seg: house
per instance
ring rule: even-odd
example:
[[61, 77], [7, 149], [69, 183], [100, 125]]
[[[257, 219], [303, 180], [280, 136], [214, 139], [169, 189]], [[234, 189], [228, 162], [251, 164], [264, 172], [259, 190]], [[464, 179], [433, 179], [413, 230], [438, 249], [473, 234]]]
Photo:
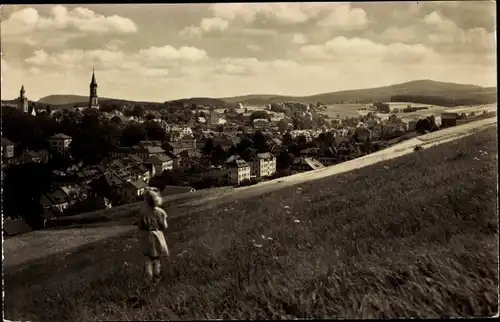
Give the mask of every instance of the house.
[[130, 180], [123, 186], [121, 191], [125, 197], [131, 200], [135, 200], [143, 194], [148, 184], [142, 180]]
[[450, 127], [455, 126], [457, 125], [458, 113], [442, 113], [441, 116], [441, 127]]
[[255, 129], [261, 129], [265, 128], [269, 125], [269, 121], [266, 119], [254, 119], [252, 124]]
[[391, 114], [388, 118], [388, 123], [398, 123], [400, 120], [396, 114]]
[[48, 139], [50, 146], [56, 151], [61, 154], [67, 154], [69, 150], [69, 147], [72, 140], [72, 138], [62, 133], [59, 133], [52, 136]]
[[158, 146], [152, 146], [142, 147], [135, 146], [133, 147], [118, 147], [111, 153], [112, 157], [116, 158], [120, 158], [128, 156], [134, 155], [138, 156], [143, 159], [146, 159], [154, 155], [165, 155], [165, 150]]
[[192, 149], [196, 149], [196, 141], [195, 137], [191, 134], [188, 134], [181, 137], [180, 141], [182, 145], [189, 147]]
[[372, 137], [372, 132], [363, 126], [356, 128], [354, 134], [355, 140], [359, 142], [363, 142], [370, 141]]
[[291, 169], [295, 171], [308, 171], [320, 169], [325, 167], [320, 161], [314, 158], [310, 158], [298, 157], [299, 158], [295, 158], [291, 166]]
[[43, 149], [41, 150], [35, 151], [27, 150], [23, 151], [23, 152], [19, 158], [21, 164], [30, 163], [40, 163], [45, 164], [48, 162], [49, 158], [49, 153], [47, 150]]
[[[53, 191], [49, 192], [44, 195], [41, 196], [40, 202], [44, 208], [45, 210], [47, 207], [47, 202], [45, 199], [41, 199], [45, 196], [50, 203], [50, 205], [49, 209], [54, 209], [60, 212], [63, 212], [70, 207], [70, 201], [67, 194], [60, 188]], [[44, 202], [44, 204], [41, 203]]]
[[419, 120], [418, 118], [415, 118], [411, 120], [408, 123], [408, 131], [411, 132], [416, 131], [416, 127], [417, 123]]
[[211, 111], [209, 116], [208, 123], [210, 126], [213, 125], [218, 125], [220, 121], [221, 117], [221, 116], [218, 112], [214, 111]]
[[4, 159], [9, 159], [14, 157], [14, 143], [9, 140], [6, 138], [2, 137], [1, 140], [1, 147], [2, 151], [1, 151], [3, 160]]
[[171, 157], [166, 155], [162, 155], [164, 156], [153, 156], [148, 159], [145, 163], [146, 164], [150, 164], [152, 167], [153, 172], [152, 175], [153, 176], [162, 174], [164, 170], [172, 170], [173, 168], [173, 161]]
[[66, 194], [68, 202], [70, 203], [70, 205], [78, 200], [83, 200], [87, 198], [88, 197], [87, 192], [87, 190], [81, 186], [74, 184], [70, 185], [66, 185], [59, 188], [61, 190]]
[[187, 186], [174, 186], [168, 185], [162, 190], [161, 195], [164, 196], [168, 196], [186, 193], [193, 192], [195, 191], [195, 189], [191, 187]]
[[257, 177], [265, 177], [273, 175], [276, 171], [276, 157], [272, 154], [268, 152], [264, 153], [259, 153], [255, 156], [250, 164], [251, 166], [251, 175]]
[[190, 145], [186, 145], [181, 142], [168, 142], [167, 145], [168, 149], [174, 154], [176, 155], [183, 151], [188, 150], [192, 150], [194, 146]]
[[229, 183], [235, 185], [239, 185], [246, 180], [250, 180], [250, 167], [247, 162], [242, 159], [237, 155], [233, 155], [225, 162], [228, 172], [228, 177]]
[[[130, 168], [129, 167], [129, 172], [131, 175], [132, 179], [137, 180], [142, 180], [148, 183], [153, 176], [152, 172], [154, 172], [154, 168], [150, 168], [144, 164], [137, 164], [139, 165], [135, 165]], [[162, 157], [166, 157], [164, 156], [159, 156]]]

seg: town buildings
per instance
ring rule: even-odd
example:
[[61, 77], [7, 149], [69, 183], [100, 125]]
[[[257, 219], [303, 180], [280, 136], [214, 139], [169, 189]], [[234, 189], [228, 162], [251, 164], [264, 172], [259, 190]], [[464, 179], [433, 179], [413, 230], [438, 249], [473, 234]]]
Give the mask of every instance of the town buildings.
[[228, 178], [229, 183], [233, 185], [239, 185], [246, 180], [250, 180], [251, 176], [251, 167], [247, 162], [237, 155], [233, 155], [227, 160], [225, 164], [227, 168]]
[[5, 160], [10, 159], [14, 157], [14, 143], [9, 140], [6, 138], [2, 137], [1, 140], [2, 158]]
[[163, 173], [163, 171], [170, 170], [174, 169], [173, 168], [173, 162], [172, 158], [166, 155], [154, 155], [145, 161], [145, 164], [150, 164], [151, 166], [152, 172], [152, 176], [159, 175]]
[[444, 127], [448, 127], [455, 126], [457, 125], [458, 113], [442, 113], [441, 116], [441, 126]]
[[50, 137], [49, 140], [50, 147], [59, 153], [63, 155], [67, 154], [69, 151], [70, 144], [72, 140], [73, 139], [69, 136], [62, 133], [58, 133]]
[[260, 153], [256, 154], [252, 161], [250, 162], [251, 168], [251, 177], [267, 177], [272, 175], [276, 173], [276, 158], [272, 153], [266, 152], [268, 153]]

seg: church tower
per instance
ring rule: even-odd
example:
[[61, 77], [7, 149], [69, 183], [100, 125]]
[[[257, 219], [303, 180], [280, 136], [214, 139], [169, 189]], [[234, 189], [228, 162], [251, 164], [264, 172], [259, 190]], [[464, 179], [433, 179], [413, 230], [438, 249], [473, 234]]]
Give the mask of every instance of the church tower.
[[94, 71], [94, 67], [93, 70], [92, 77], [90, 85], [89, 106], [89, 108], [94, 108], [99, 109], [98, 99], [97, 90], [97, 86], [98, 86], [96, 81]]
[[29, 102], [27, 97], [26, 96], [24, 86], [23, 84], [20, 91], [20, 95], [18, 99], [18, 109], [23, 112], [26, 113], [30, 112], [29, 111]]

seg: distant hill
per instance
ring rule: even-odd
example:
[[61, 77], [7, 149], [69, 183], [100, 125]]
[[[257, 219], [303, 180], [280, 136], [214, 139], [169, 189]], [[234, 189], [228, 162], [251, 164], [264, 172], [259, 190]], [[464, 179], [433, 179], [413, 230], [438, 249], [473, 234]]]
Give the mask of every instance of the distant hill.
[[195, 98], [190, 98], [174, 100], [168, 102], [177, 103], [183, 103], [189, 106], [193, 104], [195, 104], [199, 106], [208, 106], [225, 107], [229, 107], [235, 104], [224, 99], [220, 99], [203, 97], [193, 97]]
[[[390, 102], [400, 97], [410, 103], [422, 103], [434, 100], [442, 104], [435, 103], [434, 105], [450, 106], [491, 104], [496, 102], [496, 88], [472, 85], [438, 82], [430, 80], [418, 80], [404, 83], [375, 88], [342, 91], [306, 96], [290, 96], [266, 94], [258, 95], [249, 95], [221, 98], [196, 97], [169, 101], [175, 103], [182, 103], [189, 106], [193, 104], [205, 106], [214, 106], [222, 108], [230, 107], [240, 103], [246, 105], [263, 106], [268, 104], [286, 101], [293, 101], [301, 103], [313, 103], [320, 102], [324, 104], [355, 103]], [[88, 97], [77, 95], [50, 95], [40, 99], [35, 105], [48, 104], [55, 108], [73, 107], [75, 104], [84, 105], [88, 103]], [[109, 98], [100, 98], [101, 104], [117, 104], [121, 105], [128, 104], [155, 105], [164, 103], [137, 101]], [[5, 100], [3, 104], [11, 102], [15, 105], [15, 100]]]
[[302, 103], [311, 103], [320, 102], [324, 104], [338, 104], [342, 102], [356, 102], [360, 103], [383, 102], [391, 101], [391, 97], [399, 95], [405, 95], [407, 99], [411, 99], [411, 96], [423, 96], [440, 97], [444, 100], [448, 98], [456, 101], [465, 100], [473, 104], [487, 104], [496, 102], [496, 87], [483, 87], [475, 85], [468, 85], [451, 83], [439, 82], [428, 80], [418, 80], [405, 83], [376, 88], [343, 91], [298, 97], [294, 96], [251, 95], [223, 98], [227, 102], [235, 103], [240, 102], [245, 105], [263, 105], [285, 101], [294, 101]]
[[49, 95], [38, 100], [37, 102], [42, 104], [59, 105], [63, 105], [79, 103], [88, 102], [89, 99], [88, 96], [74, 95]]
[[[75, 105], [83, 105], [88, 104], [88, 96], [72, 95], [50, 95], [40, 99], [37, 103], [53, 105], [57, 107], [70, 107]], [[168, 102], [190, 105], [195, 104], [199, 105], [227, 107], [231, 104], [222, 100], [213, 98], [199, 97], [189, 98], [173, 100]], [[135, 101], [119, 99], [109, 98], [99, 98], [100, 104], [117, 104], [121, 105], [126, 104], [132, 105], [139, 104], [148, 104], [150, 105], [163, 104], [163, 102], [155, 102]]]

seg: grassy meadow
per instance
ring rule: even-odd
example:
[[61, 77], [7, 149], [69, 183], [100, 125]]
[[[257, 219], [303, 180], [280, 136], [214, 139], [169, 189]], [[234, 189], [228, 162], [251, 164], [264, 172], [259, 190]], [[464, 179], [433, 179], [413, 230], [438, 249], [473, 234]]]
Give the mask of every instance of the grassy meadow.
[[465, 138], [351, 172], [283, 189], [257, 197], [183, 211], [170, 211], [167, 238], [172, 256], [164, 261], [163, 281], [153, 290], [137, 296], [143, 276], [143, 258], [138, 248], [136, 231], [4, 269], [4, 317], [11, 320], [61, 320], [83, 321], [96, 320], [243, 319], [320, 318], [470, 317], [491, 316], [497, 312], [498, 281], [497, 153], [496, 130], [492, 128]]

